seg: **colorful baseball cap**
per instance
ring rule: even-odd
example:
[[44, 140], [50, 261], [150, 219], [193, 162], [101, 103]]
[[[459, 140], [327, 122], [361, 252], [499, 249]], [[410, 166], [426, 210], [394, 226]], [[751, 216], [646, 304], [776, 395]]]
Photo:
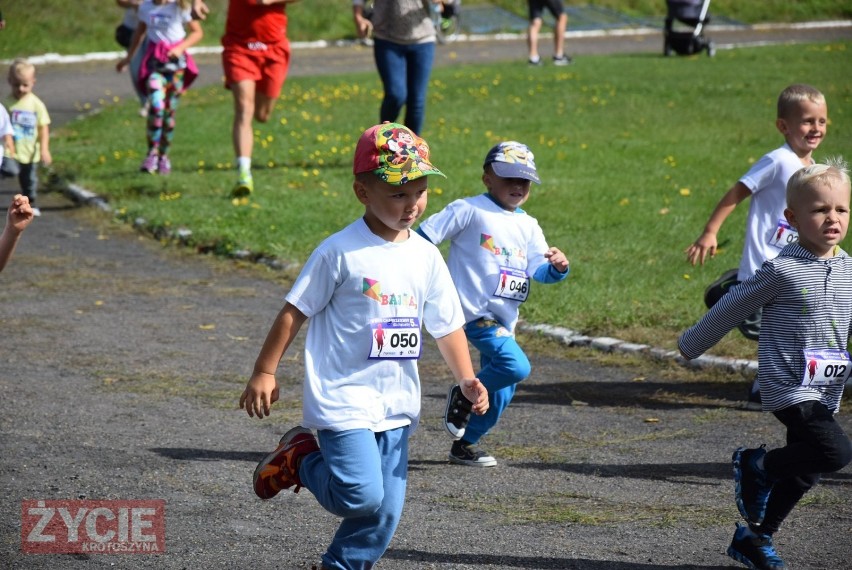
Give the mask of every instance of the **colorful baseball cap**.
[[521, 178], [540, 184], [541, 182], [536, 170], [533, 152], [524, 144], [514, 141], [504, 141], [494, 146], [488, 153], [485, 159], [483, 167], [491, 164], [494, 173], [501, 178]]
[[361, 136], [356, 146], [353, 167], [353, 174], [372, 172], [383, 181], [393, 185], [401, 185], [427, 175], [435, 174], [446, 177], [443, 173], [431, 164], [429, 146], [425, 141], [402, 124], [385, 122], [367, 129]]

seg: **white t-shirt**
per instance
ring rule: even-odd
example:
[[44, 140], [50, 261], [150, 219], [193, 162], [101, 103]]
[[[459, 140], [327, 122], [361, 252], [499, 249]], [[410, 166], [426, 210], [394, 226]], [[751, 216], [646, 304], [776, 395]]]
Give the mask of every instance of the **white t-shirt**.
[[779, 221], [784, 219], [784, 210], [786, 206], [786, 186], [789, 179], [793, 174], [804, 166], [798, 157], [787, 144], [763, 156], [751, 168], [740, 180], [752, 193], [746, 224], [745, 242], [738, 272], [738, 280], [743, 281], [755, 273], [765, 261], [776, 257], [786, 242], [773, 245], [774, 238], [779, 231]]
[[[8, 135], [14, 135], [14, 131], [12, 126], [8, 112], [4, 106], [0, 103], [0, 137], [4, 137]], [[2, 145], [1, 141], [0, 145]]]
[[448, 266], [459, 293], [466, 323], [485, 317], [495, 319], [512, 332], [518, 320], [520, 301], [494, 295], [499, 288], [506, 268], [517, 270], [531, 278], [539, 266], [548, 262], [544, 256], [548, 249], [545, 237], [536, 219], [519, 209], [513, 212], [506, 211], [485, 194], [454, 201], [422, 223], [419, 228], [435, 244], [451, 239]]
[[[438, 249], [413, 231], [405, 242], [388, 242], [372, 233], [363, 220], [359, 219], [322, 242], [310, 256], [285, 299], [309, 318], [305, 352], [305, 377], [303, 389], [303, 424], [306, 428], [335, 430], [366, 429], [379, 432], [411, 424], [413, 432], [419, 422], [421, 393], [416, 359], [370, 358], [374, 349], [376, 321], [394, 319], [419, 323], [434, 337], [439, 338], [461, 328], [464, 321], [457, 294], [446, 265]], [[410, 326], [404, 331], [407, 339], [416, 333], [417, 339], [407, 344], [421, 346], [420, 326]], [[394, 343], [389, 330], [385, 340], [385, 351], [391, 350]]]
[[152, 0], [144, 0], [138, 10], [138, 19], [147, 25], [146, 38], [151, 42], [157, 43], [164, 42], [172, 44], [182, 41], [186, 37], [185, 24], [191, 21], [191, 10], [182, 10], [178, 2], [167, 2], [161, 5], [154, 4]]

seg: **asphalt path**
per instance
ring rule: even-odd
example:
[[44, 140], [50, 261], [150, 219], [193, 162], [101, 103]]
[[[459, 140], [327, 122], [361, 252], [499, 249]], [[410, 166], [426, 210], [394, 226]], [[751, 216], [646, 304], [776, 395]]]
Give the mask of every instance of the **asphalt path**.
[[[299, 418], [302, 336], [294, 344], [281, 366], [282, 398], [268, 420], [250, 420], [235, 404], [287, 286], [286, 277], [262, 268], [164, 247], [124, 226], [109, 223], [101, 211], [78, 207], [58, 193], [44, 195], [42, 216], [27, 229], [14, 259], [2, 274], [0, 377], [0, 568], [258, 568], [309, 569], [317, 563], [339, 521], [321, 509], [307, 490], [260, 502], [251, 491], [251, 474], [257, 462]], [[741, 567], [724, 556], [737, 518], [729, 456], [738, 445], [780, 445], [784, 436], [775, 418], [743, 409], [744, 379], [718, 373], [693, 373], [675, 366], [622, 357], [603, 359], [541, 339], [525, 338], [534, 367], [499, 426], [483, 443], [499, 459], [498, 467], [483, 470], [453, 466], [445, 460], [450, 441], [438, 422], [450, 377], [431, 342], [422, 357], [423, 423], [412, 439], [408, 499], [400, 528], [378, 569], [455, 569], [710, 570]], [[22, 536], [23, 500], [165, 500], [165, 552], [160, 554], [28, 554], [29, 535]], [[852, 552], [852, 469], [829, 475], [788, 520], [775, 542], [792, 569], [846, 569]], [[83, 64], [39, 66], [37, 89], [59, 126], [112, 95], [130, 96], [130, 83], [103, 61]], [[370, 49], [352, 46], [294, 50], [292, 75], [372, 69]], [[464, 42], [439, 47], [438, 65], [524, 58], [523, 39]], [[712, 32], [719, 46], [736, 43], [849, 37], [850, 27], [828, 29]], [[571, 54], [662, 50], [660, 34], [570, 39]], [[218, 82], [221, 74], [215, 56], [203, 57], [201, 81]], [[15, 187], [3, 182], [0, 198], [6, 204]], [[850, 433], [852, 418], [846, 410], [837, 417]]]

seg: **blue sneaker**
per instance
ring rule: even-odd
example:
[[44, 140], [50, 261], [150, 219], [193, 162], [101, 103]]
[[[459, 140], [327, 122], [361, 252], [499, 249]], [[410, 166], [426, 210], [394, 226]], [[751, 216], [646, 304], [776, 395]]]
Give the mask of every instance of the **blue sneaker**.
[[767, 504], [772, 487], [772, 483], [764, 470], [759, 470], [756, 465], [757, 460], [766, 454], [765, 445], [755, 449], [738, 448], [732, 455], [732, 461], [735, 484], [735, 496], [738, 509], [740, 513], [746, 521], [754, 525], [761, 524], [765, 515]]
[[758, 570], [784, 570], [788, 568], [783, 560], [777, 555], [770, 535], [761, 535], [753, 536], [747, 533], [748, 527], [738, 524], [731, 543], [727, 550], [728, 556], [742, 563], [748, 568]]

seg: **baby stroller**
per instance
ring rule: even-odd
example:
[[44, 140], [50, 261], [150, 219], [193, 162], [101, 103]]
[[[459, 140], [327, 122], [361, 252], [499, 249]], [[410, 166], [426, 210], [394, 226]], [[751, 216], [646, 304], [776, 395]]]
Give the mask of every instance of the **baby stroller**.
[[[712, 41], [704, 36], [703, 29], [710, 19], [708, 12], [710, 0], [667, 0], [667, 13], [664, 30], [664, 56], [670, 56], [673, 52], [682, 55], [691, 55], [706, 50], [709, 57], [715, 56], [715, 47]], [[684, 29], [675, 30], [676, 22], [692, 28], [691, 32]]]

